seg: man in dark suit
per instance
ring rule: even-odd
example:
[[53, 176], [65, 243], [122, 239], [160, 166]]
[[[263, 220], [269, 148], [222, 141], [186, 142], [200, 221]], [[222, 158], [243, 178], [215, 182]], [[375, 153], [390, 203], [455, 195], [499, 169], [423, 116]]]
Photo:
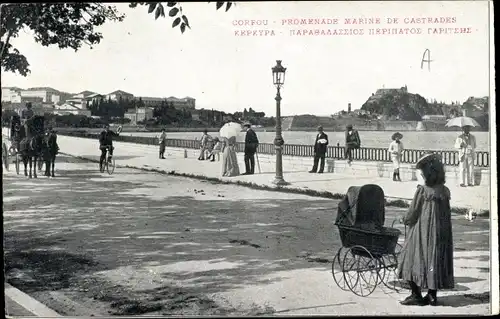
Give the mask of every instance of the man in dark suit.
[[[318, 133], [316, 137], [314, 148], [314, 164], [312, 170], [308, 172], [311, 173], [323, 173], [325, 164], [325, 158], [327, 150], [328, 142], [328, 136], [323, 131], [323, 127], [319, 125], [318, 129]], [[321, 161], [319, 171], [317, 171], [318, 167], [318, 163], [321, 158]]]
[[352, 125], [350, 124], [346, 126], [346, 139], [345, 154], [346, 160], [347, 158], [349, 165], [352, 161], [352, 150], [360, 148], [361, 143], [358, 131], [354, 129]]
[[242, 175], [249, 175], [254, 174], [255, 162], [255, 155], [259, 142], [256, 134], [251, 128], [251, 123], [246, 123], [242, 126], [246, 129], [245, 144], [244, 153], [244, 157], [246, 172]]

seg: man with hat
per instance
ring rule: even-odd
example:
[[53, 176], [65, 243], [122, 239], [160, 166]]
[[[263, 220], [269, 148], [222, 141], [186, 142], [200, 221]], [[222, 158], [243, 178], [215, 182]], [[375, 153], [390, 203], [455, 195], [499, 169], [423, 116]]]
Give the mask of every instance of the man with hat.
[[113, 137], [118, 137], [121, 131], [121, 125], [118, 129], [116, 133], [110, 129], [109, 123], [104, 125], [104, 130], [100, 133], [99, 142], [99, 148], [101, 151], [100, 162], [100, 166], [101, 168], [105, 160], [106, 156], [107, 149], [109, 148], [109, 159], [111, 162], [111, 158], [113, 155], [113, 149], [114, 151], [113, 142]]
[[458, 136], [455, 142], [455, 148], [458, 149], [459, 155], [459, 172], [461, 180], [460, 187], [474, 186], [474, 154], [476, 146], [476, 139], [474, 135], [470, 134], [470, 126], [464, 126], [462, 129], [463, 133]]
[[164, 155], [166, 146], [166, 133], [165, 128], [162, 128], [161, 132], [158, 136], [159, 146], [159, 159], [165, 159]]
[[352, 163], [352, 150], [355, 149], [360, 148], [361, 143], [359, 135], [357, 131], [352, 128], [354, 127], [350, 124], [346, 126], [346, 154], [345, 156], [347, 160], [348, 158], [348, 163]]
[[[322, 126], [318, 126], [317, 131], [318, 129], [318, 134], [317, 134], [314, 146], [314, 162], [312, 170], [309, 171], [309, 173], [323, 173], [325, 164], [325, 158], [327, 150], [328, 142], [328, 135], [323, 132], [323, 128]], [[318, 163], [321, 158], [321, 161], [319, 171], [317, 171], [318, 167]]]
[[259, 146], [259, 141], [255, 132], [251, 129], [251, 125], [248, 121], [242, 125], [246, 130], [245, 142], [244, 155], [244, 159], [246, 172], [241, 175], [249, 175], [254, 174], [255, 164], [255, 154], [257, 150], [258, 144]]
[[32, 108], [32, 103], [30, 102], [26, 102], [25, 106], [27, 107], [21, 111], [21, 125], [23, 125], [25, 129], [26, 136], [31, 139], [33, 132], [32, 133], [33, 126], [34, 112]]
[[397, 132], [393, 134], [391, 138], [392, 138], [393, 142], [390, 143], [388, 151], [391, 157], [394, 167], [393, 177], [393, 181], [401, 181], [399, 170], [400, 168], [400, 164], [402, 153], [404, 149], [403, 144], [401, 140], [403, 136], [401, 133]]

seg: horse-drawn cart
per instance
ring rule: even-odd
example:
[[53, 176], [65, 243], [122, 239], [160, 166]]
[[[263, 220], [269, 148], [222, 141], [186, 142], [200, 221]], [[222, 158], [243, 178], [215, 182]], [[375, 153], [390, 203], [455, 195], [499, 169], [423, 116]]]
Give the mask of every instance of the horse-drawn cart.
[[19, 151], [19, 144], [22, 138], [21, 121], [19, 116], [13, 116], [11, 120], [11, 124], [9, 132], [9, 136], [3, 139], [2, 146], [2, 159], [4, 167], [8, 172], [11, 161], [15, 166], [17, 175], [20, 171], [20, 164], [22, 160], [21, 155]]
[[[29, 143], [30, 141], [25, 139], [28, 137], [38, 136], [43, 137], [44, 128], [43, 126], [44, 118], [41, 116], [36, 116], [23, 127], [21, 119], [17, 114], [11, 117], [11, 123], [9, 132], [9, 136], [3, 139], [2, 148], [2, 160], [5, 168], [8, 172], [11, 161], [15, 164], [16, 173], [20, 174], [20, 165], [23, 160], [21, 152], [21, 142], [24, 140]], [[38, 161], [38, 169], [41, 170], [44, 161]], [[30, 173], [31, 171], [31, 162], [30, 164]]]

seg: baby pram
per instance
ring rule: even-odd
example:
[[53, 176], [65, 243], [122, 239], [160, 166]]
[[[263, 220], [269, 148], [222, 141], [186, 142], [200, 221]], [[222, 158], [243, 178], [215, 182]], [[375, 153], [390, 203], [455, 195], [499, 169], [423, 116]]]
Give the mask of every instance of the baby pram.
[[363, 186], [350, 186], [347, 193], [338, 206], [338, 212], [335, 224], [338, 228], [342, 246], [333, 259], [332, 268], [333, 277], [338, 286], [345, 291], [349, 290], [358, 295], [364, 297], [370, 295], [380, 282], [392, 289], [396, 289], [395, 280], [391, 286], [388, 281], [391, 273], [394, 274], [397, 267], [397, 256], [401, 247], [398, 242], [401, 231], [393, 227], [395, 220], [390, 227], [384, 227], [385, 215], [385, 197], [382, 188], [377, 185], [368, 184]]

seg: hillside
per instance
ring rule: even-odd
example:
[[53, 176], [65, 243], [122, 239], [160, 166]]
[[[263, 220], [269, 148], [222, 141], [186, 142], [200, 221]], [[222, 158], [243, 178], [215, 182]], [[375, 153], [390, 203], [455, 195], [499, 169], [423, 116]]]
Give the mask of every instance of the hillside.
[[362, 105], [361, 109], [369, 112], [372, 114], [384, 115], [388, 117], [394, 117], [401, 120], [416, 121], [421, 120], [423, 115], [447, 115], [452, 114], [457, 115], [461, 113], [459, 107], [454, 105], [447, 105], [443, 103], [428, 103], [425, 98], [418, 94], [408, 93], [406, 86], [399, 89], [380, 89], [370, 96], [366, 102]]

